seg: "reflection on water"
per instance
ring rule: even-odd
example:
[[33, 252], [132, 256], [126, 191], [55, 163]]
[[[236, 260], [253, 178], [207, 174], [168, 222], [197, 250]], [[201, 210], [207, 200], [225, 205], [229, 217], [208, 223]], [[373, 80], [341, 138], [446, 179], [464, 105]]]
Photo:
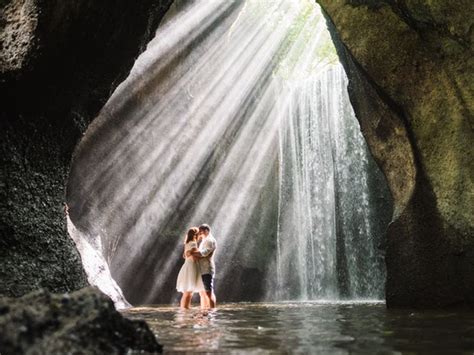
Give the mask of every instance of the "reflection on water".
[[226, 304], [214, 311], [204, 312], [197, 309], [182, 311], [173, 306], [132, 308], [122, 313], [127, 317], [133, 319], [145, 319], [163, 346], [165, 352], [188, 351], [198, 352], [253, 353], [279, 353], [283, 352], [312, 353], [328, 353], [345, 354], [349, 353], [402, 352], [474, 353], [474, 311], [430, 311], [386, 310], [385, 305], [379, 302], [340, 303], [305, 302], [303, 303], [246, 303]]

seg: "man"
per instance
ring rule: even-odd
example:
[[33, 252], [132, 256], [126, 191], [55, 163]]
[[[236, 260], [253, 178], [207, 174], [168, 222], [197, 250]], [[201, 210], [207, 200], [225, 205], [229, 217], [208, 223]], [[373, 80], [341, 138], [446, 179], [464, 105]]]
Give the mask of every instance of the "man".
[[206, 224], [202, 224], [199, 228], [199, 235], [202, 239], [202, 240], [199, 246], [199, 251], [194, 252], [193, 255], [199, 259], [199, 264], [201, 275], [205, 290], [204, 292], [200, 292], [201, 304], [201, 308], [216, 308], [216, 297], [214, 291], [214, 283], [215, 269], [214, 256], [216, 248], [216, 241], [212, 235], [210, 227]]

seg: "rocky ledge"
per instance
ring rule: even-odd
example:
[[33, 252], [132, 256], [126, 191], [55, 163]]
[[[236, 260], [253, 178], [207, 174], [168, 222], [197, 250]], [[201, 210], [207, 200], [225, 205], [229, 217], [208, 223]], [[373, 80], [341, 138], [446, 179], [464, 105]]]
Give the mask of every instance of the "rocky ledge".
[[69, 294], [55, 295], [43, 289], [35, 291], [21, 298], [0, 298], [0, 348], [2, 354], [62, 354], [83, 353], [124, 354], [131, 351], [137, 351], [151, 353], [160, 353], [162, 349], [145, 322], [125, 319], [114, 307], [113, 302], [96, 289], [92, 288], [87, 288]]

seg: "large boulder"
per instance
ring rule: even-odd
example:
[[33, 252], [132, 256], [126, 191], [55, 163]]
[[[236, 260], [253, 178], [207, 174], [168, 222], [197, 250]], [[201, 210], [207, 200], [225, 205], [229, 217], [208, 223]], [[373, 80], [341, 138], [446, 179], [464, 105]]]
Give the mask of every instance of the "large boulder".
[[162, 351], [162, 347], [157, 342], [154, 335], [144, 321], [132, 321], [125, 318], [115, 309], [112, 301], [95, 288], [85, 288], [70, 294], [54, 295], [44, 290], [38, 290], [19, 298], [0, 298], [0, 348], [3, 354], [70, 354], [74, 353], [87, 354], [124, 354], [132, 350], [150, 353], [157, 353]]
[[2, 170], [0, 185], [0, 295], [18, 296], [42, 287], [54, 292], [64, 292], [81, 288], [87, 284], [79, 255], [66, 230], [66, 221], [63, 209], [66, 181], [73, 150], [85, 130], [117, 85], [125, 78], [139, 53], [144, 49], [172, 0], [115, 1], [3, 0], [0, 4], [0, 94], [2, 101], [0, 116], [0, 155]]
[[419, 307], [437, 307], [463, 304], [474, 305], [474, 182], [473, 135], [474, 112], [474, 57], [473, 48], [474, 2], [470, 0], [444, 1], [410, 0], [401, 1], [379, 0], [318, 0], [326, 14], [330, 30], [350, 81], [349, 93], [363, 132], [374, 156], [385, 174], [394, 199], [395, 210], [392, 222], [388, 229], [386, 252], [387, 277], [386, 298], [388, 307], [414, 306]]

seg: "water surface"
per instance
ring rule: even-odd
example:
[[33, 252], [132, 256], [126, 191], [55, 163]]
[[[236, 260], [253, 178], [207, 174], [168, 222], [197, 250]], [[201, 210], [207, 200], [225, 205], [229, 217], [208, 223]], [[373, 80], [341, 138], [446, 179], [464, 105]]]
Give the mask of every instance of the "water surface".
[[164, 348], [165, 353], [187, 351], [217, 353], [319, 353], [323, 354], [374, 353], [461, 353], [474, 354], [474, 311], [433, 311], [387, 310], [384, 303], [379, 302], [337, 303], [311, 302], [299, 302], [297, 303], [238, 303], [221, 305], [217, 310], [205, 312], [195, 308], [185, 312], [171, 306], [142, 307], [129, 309], [123, 313], [128, 318], [146, 320]]

